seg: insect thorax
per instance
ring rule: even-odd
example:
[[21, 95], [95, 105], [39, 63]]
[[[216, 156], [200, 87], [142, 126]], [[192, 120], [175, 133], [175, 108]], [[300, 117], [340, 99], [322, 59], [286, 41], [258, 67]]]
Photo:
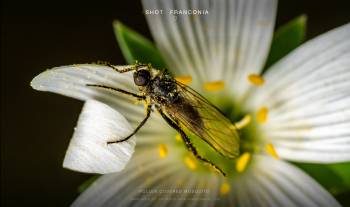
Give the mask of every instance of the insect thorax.
[[153, 79], [152, 80], [148, 87], [148, 88], [147, 92], [151, 99], [160, 104], [171, 104], [177, 101], [178, 99], [178, 95], [177, 86], [175, 81], [170, 75], [166, 74], [162, 74], [162, 75], [157, 76]]

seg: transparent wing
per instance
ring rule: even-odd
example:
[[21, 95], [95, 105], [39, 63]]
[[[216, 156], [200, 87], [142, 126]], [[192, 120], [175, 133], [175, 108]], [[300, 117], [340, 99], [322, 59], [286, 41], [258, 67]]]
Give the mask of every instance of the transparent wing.
[[236, 158], [239, 154], [239, 133], [231, 122], [218, 108], [211, 104], [208, 100], [189, 87], [181, 83], [177, 82], [180, 98], [176, 103], [163, 106], [163, 108], [170, 116], [173, 120], [192, 133], [204, 140], [218, 152], [223, 155], [230, 158]]

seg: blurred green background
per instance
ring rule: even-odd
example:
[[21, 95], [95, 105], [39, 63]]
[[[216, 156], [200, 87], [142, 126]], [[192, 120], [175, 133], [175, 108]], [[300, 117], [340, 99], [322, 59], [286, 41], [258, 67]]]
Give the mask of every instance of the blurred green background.
[[[91, 175], [69, 171], [61, 167], [64, 155], [82, 106], [82, 102], [58, 95], [37, 92], [30, 88], [29, 83], [34, 76], [48, 68], [75, 63], [85, 63], [104, 60], [117, 64], [126, 63], [118, 46], [112, 28], [112, 21], [117, 19], [133, 29], [151, 39], [142, 10], [141, 3], [137, 1], [128, 2], [124, 1], [105, 2], [101, 1], [90, 2], [78, 0], [73, 2], [68, 0], [54, 1], [13, 1], [7, 0], [2, 2], [1, 35], [1, 200], [2, 206], [68, 206], [78, 194], [77, 187]], [[277, 19], [277, 28], [303, 13], [309, 17], [306, 40], [350, 21], [350, 2], [337, 0], [331, 1], [293, 1], [281, 0], [279, 4]], [[349, 205], [349, 193], [343, 193], [337, 198]]]

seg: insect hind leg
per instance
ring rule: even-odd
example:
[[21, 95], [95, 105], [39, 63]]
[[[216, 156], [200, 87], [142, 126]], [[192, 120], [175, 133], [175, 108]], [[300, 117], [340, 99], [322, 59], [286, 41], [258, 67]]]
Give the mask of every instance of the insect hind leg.
[[192, 143], [186, 134], [178, 125], [178, 124], [173, 121], [160, 109], [158, 109], [158, 110], [161, 115], [172, 128], [179, 132], [185, 144], [189, 151], [191, 151], [195, 157], [199, 160], [203, 161], [203, 162], [208, 164], [215, 169], [221, 173], [222, 175], [226, 176], [226, 173], [222, 170], [216, 165], [209, 160], [199, 155], [198, 151], [194, 145]]

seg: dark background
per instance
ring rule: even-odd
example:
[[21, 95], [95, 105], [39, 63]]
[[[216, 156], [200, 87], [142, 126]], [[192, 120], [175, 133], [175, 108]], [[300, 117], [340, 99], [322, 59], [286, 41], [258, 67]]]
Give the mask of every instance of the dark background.
[[[82, 106], [82, 102], [58, 95], [33, 91], [28, 84], [34, 76], [46, 69], [53, 67], [76, 63], [85, 63], [104, 60], [117, 64], [125, 63], [117, 44], [111, 26], [112, 20], [117, 19], [146, 36], [150, 36], [142, 11], [140, 1], [120, 1], [116, 0], [112, 3], [101, 1], [70, 1], [66, 0], [52, 1], [39, 1], [35, 0], [25, 1], [6, 0], [2, 2], [1, 31], [1, 200], [2, 206], [68, 206], [78, 194], [77, 188], [89, 175], [70, 171], [62, 168], [62, 162], [74, 127]], [[350, 21], [349, 1], [329, 0], [325, 1], [281, 0], [279, 4], [277, 20], [277, 25], [283, 24], [294, 17], [304, 13], [308, 14], [308, 39], [333, 28], [344, 24]]]

